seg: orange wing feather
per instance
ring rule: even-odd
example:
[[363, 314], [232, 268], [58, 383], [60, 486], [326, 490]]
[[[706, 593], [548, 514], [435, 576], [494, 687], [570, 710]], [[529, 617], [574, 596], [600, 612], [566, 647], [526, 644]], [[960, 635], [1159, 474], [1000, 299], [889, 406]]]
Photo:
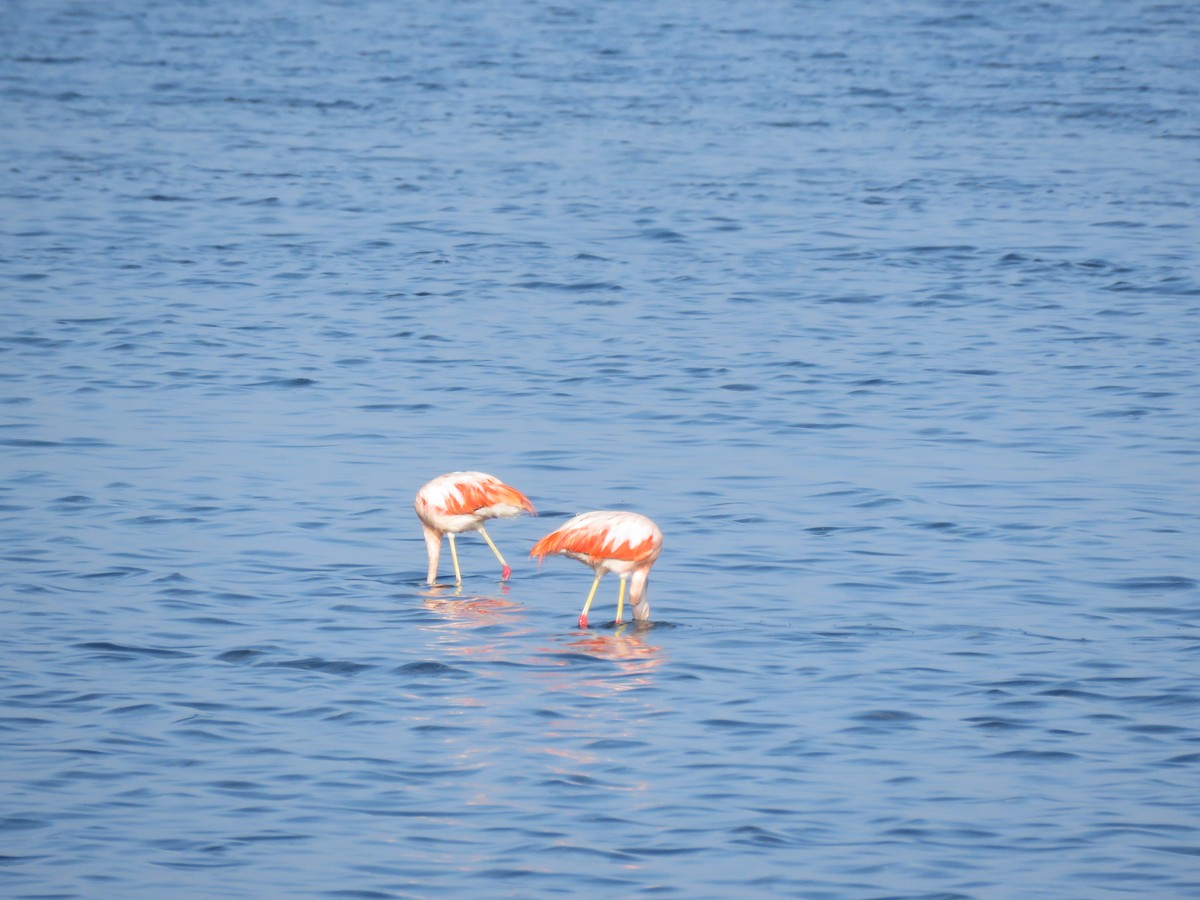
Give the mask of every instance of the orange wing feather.
[[514, 488], [497, 480], [491, 481], [464, 481], [454, 482], [461, 498], [449, 497], [444, 512], [455, 515], [472, 513], [480, 509], [502, 504], [521, 507], [533, 513], [534, 507], [527, 497]]
[[635, 545], [627, 538], [617, 544], [617, 536], [607, 529], [588, 525], [568, 525], [544, 537], [535, 544], [530, 555], [539, 559], [554, 553], [576, 553], [595, 559], [612, 559], [628, 561], [640, 561], [654, 550], [654, 534], [649, 534]]
[[480, 473], [452, 473], [435, 479], [418, 492], [418, 503], [448, 515], [472, 515], [479, 510], [499, 505], [507, 505], [523, 509], [536, 516], [535, 507], [523, 493], [491, 476]]

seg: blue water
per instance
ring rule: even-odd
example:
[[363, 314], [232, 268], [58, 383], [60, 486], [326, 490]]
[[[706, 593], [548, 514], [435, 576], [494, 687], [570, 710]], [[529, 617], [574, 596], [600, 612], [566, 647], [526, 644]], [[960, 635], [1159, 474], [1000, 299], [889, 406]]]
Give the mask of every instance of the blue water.
[[[1200, 896], [1200, 431], [1200, 8], [1193, 3], [759, 2], [194, 2], [11, 0], [0, 7], [0, 896], [158, 898], [538, 896], [1072, 898]], [[526, 559], [531, 544], [577, 511], [632, 508], [657, 520], [667, 540], [650, 582], [653, 628], [613, 627], [616, 583], [605, 582], [587, 633], [574, 627], [591, 575], [574, 561]], [[425, 551], [410, 499], [425, 480], [454, 468], [490, 471], [527, 493], [541, 513], [489, 529], [516, 570], [507, 586], [482, 540], [463, 538], [464, 589], [424, 589]]]

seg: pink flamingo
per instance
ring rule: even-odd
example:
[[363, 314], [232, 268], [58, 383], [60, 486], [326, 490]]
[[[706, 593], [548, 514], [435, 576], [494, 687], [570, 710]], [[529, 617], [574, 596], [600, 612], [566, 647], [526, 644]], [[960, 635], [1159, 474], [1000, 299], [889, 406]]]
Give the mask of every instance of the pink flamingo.
[[414, 502], [415, 511], [422, 524], [429, 562], [427, 583], [433, 585], [436, 581], [443, 534], [447, 535], [454, 567], [456, 584], [462, 583], [454, 535], [469, 531], [478, 531], [491, 549], [502, 566], [502, 580], [508, 580], [512, 570], [486, 531], [483, 524], [486, 520], [499, 517], [513, 517], [525, 511], [536, 516], [536, 510], [525, 495], [491, 475], [479, 472], [463, 471], [445, 474], [431, 480], [417, 492]]
[[614, 572], [620, 579], [616, 624], [621, 624], [627, 580], [629, 584], [629, 600], [635, 620], [646, 621], [649, 617], [649, 604], [645, 596], [650, 569], [661, 552], [663, 536], [656, 524], [641, 514], [621, 511], [595, 511], [577, 515], [558, 529], [539, 540], [529, 554], [541, 561], [546, 555], [561, 554], [576, 559], [593, 569], [595, 577], [578, 621], [579, 628], [588, 628], [587, 613], [593, 601], [600, 581], [605, 572]]

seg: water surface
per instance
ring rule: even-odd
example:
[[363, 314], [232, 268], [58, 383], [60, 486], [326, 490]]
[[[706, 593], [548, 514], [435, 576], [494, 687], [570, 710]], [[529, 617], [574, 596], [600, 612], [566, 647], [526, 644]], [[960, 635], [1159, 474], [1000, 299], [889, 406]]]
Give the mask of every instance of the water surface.
[[[0, 667], [1, 893], [13, 897], [438, 897], [442, 896], [1179, 897], [1200, 895], [1200, 724], [1197, 428], [1200, 210], [1200, 14], [1192, 4], [714, 3], [277, 2], [164, 4], [51, 0], [0, 9], [0, 96], [5, 164], [0, 180]], [[604, 583], [587, 632], [574, 628], [591, 575], [570, 560], [527, 561], [532, 542], [578, 511], [632, 508], [657, 520], [667, 539], [650, 584], [653, 628], [613, 627], [616, 583]], [[463, 467], [492, 472], [526, 492], [542, 514], [489, 529], [516, 570], [507, 586], [480, 540], [460, 540], [465, 585], [429, 590], [412, 494], [429, 477]]]

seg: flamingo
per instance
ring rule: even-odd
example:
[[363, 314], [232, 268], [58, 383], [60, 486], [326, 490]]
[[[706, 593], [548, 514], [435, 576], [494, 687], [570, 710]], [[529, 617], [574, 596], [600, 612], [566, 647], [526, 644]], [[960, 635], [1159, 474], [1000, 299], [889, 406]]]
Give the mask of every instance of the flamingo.
[[593, 569], [595, 577], [578, 621], [579, 628], [588, 628], [587, 614], [602, 576], [610, 571], [618, 575], [620, 579], [616, 624], [621, 624], [627, 580], [629, 584], [629, 600], [636, 621], [649, 620], [649, 604], [645, 597], [650, 568], [661, 553], [663, 534], [655, 523], [643, 515], [622, 511], [593, 511], [577, 515], [558, 529], [539, 540], [529, 554], [541, 561], [546, 555], [561, 554], [576, 559]]
[[524, 511], [536, 516], [535, 508], [525, 495], [491, 475], [472, 471], [460, 471], [445, 474], [433, 479], [420, 488], [414, 500], [415, 511], [422, 524], [429, 561], [427, 583], [432, 586], [436, 581], [443, 534], [447, 535], [454, 567], [456, 584], [461, 585], [462, 579], [456, 550], [455, 535], [467, 531], [478, 530], [502, 566], [502, 580], [507, 580], [512, 572], [510, 567], [484, 528], [484, 521], [498, 517], [514, 517]]

